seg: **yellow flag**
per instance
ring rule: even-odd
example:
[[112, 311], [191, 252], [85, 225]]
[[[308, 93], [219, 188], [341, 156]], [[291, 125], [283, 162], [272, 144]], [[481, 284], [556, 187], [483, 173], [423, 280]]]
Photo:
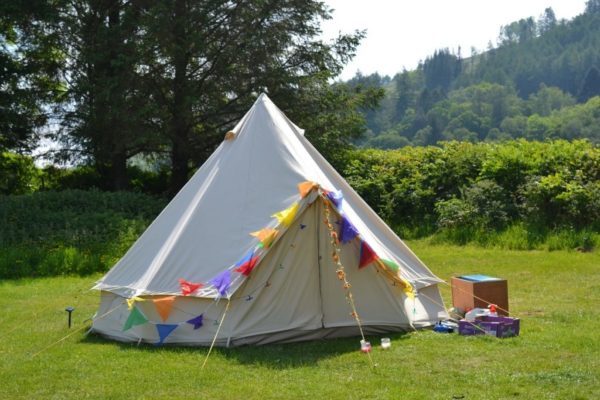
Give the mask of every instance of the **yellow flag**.
[[407, 283], [407, 286], [404, 287], [403, 290], [405, 294], [408, 298], [413, 299], [415, 298], [415, 294], [413, 289], [411, 285]]
[[277, 212], [271, 216], [278, 219], [279, 223], [287, 227], [289, 227], [293, 221], [297, 213], [299, 207], [299, 203], [295, 202], [291, 206], [284, 210]]
[[134, 306], [135, 302], [140, 302], [145, 301], [145, 299], [135, 296], [137, 297], [133, 297], [126, 300], [127, 302], [128, 310], [132, 310], [133, 306]]

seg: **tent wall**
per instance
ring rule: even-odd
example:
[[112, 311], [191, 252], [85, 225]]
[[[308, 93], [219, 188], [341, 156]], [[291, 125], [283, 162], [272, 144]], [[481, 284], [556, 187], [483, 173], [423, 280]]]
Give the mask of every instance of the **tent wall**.
[[[262, 344], [274, 342], [286, 342], [331, 337], [353, 336], [359, 333], [342, 285], [336, 274], [336, 266], [331, 257], [332, 250], [328, 228], [323, 222], [323, 203], [318, 199], [304, 211], [273, 246], [247, 279], [231, 298], [231, 304], [216, 345]], [[438, 318], [437, 312], [441, 301], [436, 287], [419, 290], [432, 298], [433, 302], [421, 295], [414, 301], [406, 298], [400, 287], [395, 287], [373, 264], [358, 270], [359, 248], [357, 240], [341, 245], [341, 257], [366, 334], [413, 330], [407, 311], [416, 319], [417, 325], [428, 324]], [[204, 326], [195, 331], [190, 324], [183, 323], [167, 338], [166, 343], [177, 343], [197, 345], [210, 345], [228, 300], [178, 296], [169, 318], [162, 322], [151, 301], [137, 302], [137, 306], [149, 321], [168, 324], [184, 322], [202, 313], [204, 317]], [[123, 332], [122, 328], [130, 313], [122, 296], [102, 290], [100, 309], [92, 328], [101, 334], [124, 341], [158, 342], [156, 327], [151, 323], [142, 324]], [[332, 213], [333, 222], [337, 221], [337, 215]]]

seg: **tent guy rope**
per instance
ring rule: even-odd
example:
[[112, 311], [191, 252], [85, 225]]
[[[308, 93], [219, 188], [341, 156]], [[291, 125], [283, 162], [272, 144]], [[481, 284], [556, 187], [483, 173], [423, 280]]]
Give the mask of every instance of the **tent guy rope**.
[[[87, 324], [83, 324], [78, 328], [74, 330], [74, 331], [66, 335], [60, 339], [48, 345], [32, 355], [31, 358], [32, 359], [49, 349], [62, 342], [68, 338], [79, 332], [85, 328], [87, 328]], [[100, 319], [105, 317], [123, 305], [126, 302], [124, 301], [117, 305], [96, 319]]]
[[229, 309], [231, 301], [230, 302], [229, 298], [225, 309], [221, 318], [221, 320], [215, 334], [210, 347], [204, 361], [202, 365], [201, 370], [203, 370], [208, 360], [213, 348], [215, 344], [219, 333], [225, 319], [225, 317]]

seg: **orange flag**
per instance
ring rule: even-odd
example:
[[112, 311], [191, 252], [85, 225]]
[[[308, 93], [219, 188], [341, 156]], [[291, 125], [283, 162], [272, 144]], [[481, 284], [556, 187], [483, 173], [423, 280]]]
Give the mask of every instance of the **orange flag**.
[[162, 321], [165, 322], [168, 318], [170, 314], [173, 304], [175, 300], [176, 296], [161, 296], [152, 299], [157, 311], [161, 317]]
[[319, 184], [315, 182], [310, 181], [306, 181], [299, 184], [298, 185], [298, 189], [302, 199], [303, 198], [306, 197], [312, 190], [319, 187]]
[[264, 248], [268, 248], [275, 238], [278, 232], [277, 230], [269, 228], [264, 228], [259, 231], [253, 232], [250, 235], [254, 236], [258, 238], [262, 244]]

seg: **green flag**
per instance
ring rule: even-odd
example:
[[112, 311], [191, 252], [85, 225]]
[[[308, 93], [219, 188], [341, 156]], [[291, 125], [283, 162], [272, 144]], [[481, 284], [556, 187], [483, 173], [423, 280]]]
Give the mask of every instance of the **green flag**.
[[134, 326], [143, 324], [147, 322], [148, 321], [144, 315], [139, 311], [137, 307], [133, 307], [133, 308], [123, 328], [123, 331], [126, 331]]
[[393, 261], [385, 259], [381, 259], [382, 262], [390, 271], [394, 272], [398, 272], [399, 270], [399, 266]]

